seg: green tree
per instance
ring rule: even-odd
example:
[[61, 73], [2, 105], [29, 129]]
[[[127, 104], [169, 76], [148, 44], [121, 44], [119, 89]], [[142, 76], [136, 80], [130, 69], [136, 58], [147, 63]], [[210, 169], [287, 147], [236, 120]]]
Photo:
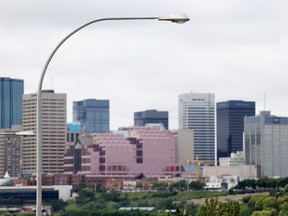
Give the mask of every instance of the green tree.
[[95, 191], [94, 193], [93, 188], [89, 187], [81, 187], [78, 190], [78, 194], [80, 195], [76, 198], [76, 202], [79, 204], [83, 204], [91, 201], [95, 199]]
[[254, 216], [272, 216], [270, 211], [264, 210], [260, 211], [256, 211], [251, 215]]
[[287, 193], [288, 191], [288, 184], [286, 184], [284, 188], [285, 193]]
[[278, 216], [287, 216], [288, 214], [288, 210], [286, 209], [284, 209], [280, 211]]
[[[93, 202], [89, 202], [83, 205], [81, 208], [85, 209], [89, 209], [89, 212], [95, 212], [99, 210], [99, 209], [103, 209], [106, 208], [106, 202], [101, 202], [91, 201]], [[74, 206], [72, 209], [73, 211]]]
[[49, 202], [52, 208], [52, 211], [55, 212], [63, 209], [67, 204], [68, 203], [64, 202], [61, 198], [60, 200], [54, 200], [50, 202]]
[[161, 190], [162, 191], [167, 189], [168, 188], [168, 184], [165, 182], [153, 182], [151, 186], [153, 190]]
[[263, 200], [268, 196], [266, 195], [254, 195], [256, 196], [251, 196], [251, 197], [247, 204], [248, 206], [248, 207], [252, 208], [256, 208], [256, 210], [261, 210], [263, 209], [263, 205], [262, 200]]
[[278, 209], [278, 205], [277, 200], [275, 197], [268, 197], [264, 199], [263, 198], [262, 204], [263, 202], [263, 209], [272, 208]]
[[230, 201], [222, 203], [219, 203], [217, 198], [211, 198], [210, 200], [206, 199], [205, 202], [205, 204], [201, 206], [197, 216], [239, 216], [240, 214], [240, 206], [239, 202], [235, 201]]
[[206, 184], [202, 182], [198, 181], [192, 181], [191, 183], [190, 181], [189, 188], [192, 190], [202, 190]]
[[214, 216], [218, 215], [220, 209], [220, 205], [218, 201], [218, 199], [214, 198], [209, 199], [211, 200], [206, 199], [205, 202], [205, 204], [201, 206], [199, 211], [197, 215], [198, 216]]
[[35, 213], [31, 212], [20, 212], [15, 214], [18, 216], [35, 216]]
[[246, 196], [242, 198], [243, 203], [248, 203], [251, 198], [251, 196]]
[[281, 210], [288, 210], [288, 203], [286, 202], [285, 202], [281, 204], [280, 203], [279, 208]]
[[181, 211], [179, 207], [176, 208], [175, 216], [182, 216], [182, 215]]
[[4, 212], [0, 213], [1, 216], [12, 216], [12, 214], [8, 212]]
[[239, 216], [240, 212], [240, 206], [239, 202], [235, 201], [227, 201], [229, 202], [222, 203], [220, 207], [219, 215], [224, 216]]
[[102, 193], [101, 198], [102, 198], [106, 201], [108, 201], [119, 202], [120, 200], [120, 192], [114, 191], [114, 190], [108, 193]]

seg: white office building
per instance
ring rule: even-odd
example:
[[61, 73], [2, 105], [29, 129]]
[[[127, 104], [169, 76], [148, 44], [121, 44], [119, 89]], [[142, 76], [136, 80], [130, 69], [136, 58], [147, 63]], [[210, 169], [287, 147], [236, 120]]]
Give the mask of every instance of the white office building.
[[[66, 94], [60, 93], [56, 93], [52, 90], [42, 90], [42, 99], [41, 103], [42, 111], [41, 121], [42, 125], [42, 169], [43, 173], [63, 173], [64, 169], [64, 157], [66, 138]], [[36, 136], [30, 136], [28, 137], [23, 137], [22, 156], [22, 175], [30, 175], [36, 172], [36, 143]], [[23, 97], [23, 130], [32, 131], [37, 132], [36, 124], [37, 120], [36, 110], [37, 94], [25, 94]]]
[[245, 156], [244, 152], [240, 151], [235, 152], [237, 153], [232, 153], [231, 152], [230, 157], [220, 157], [219, 160], [220, 166], [234, 166], [245, 165]]
[[198, 155], [200, 161], [210, 161], [211, 164], [214, 164], [215, 158], [215, 95], [210, 93], [194, 93], [192, 92], [179, 95], [178, 100], [179, 110], [179, 129], [194, 129], [194, 161]]

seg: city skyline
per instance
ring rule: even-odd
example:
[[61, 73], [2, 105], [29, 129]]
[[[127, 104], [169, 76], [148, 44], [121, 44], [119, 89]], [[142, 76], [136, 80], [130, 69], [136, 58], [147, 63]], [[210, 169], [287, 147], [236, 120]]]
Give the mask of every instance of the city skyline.
[[288, 88], [286, 84], [287, 54], [287, 16], [288, 1], [256, 1], [250, 2], [221, 0], [216, 2], [212, 0], [198, 2], [184, 1], [145, 1], [135, 2], [127, 0], [119, 2], [106, 1], [100, 2], [64, 2], [52, 1], [40, 3], [33, 0], [24, 3], [18, 0], [11, 2], [6, 1], [1, 4], [0, 25], [3, 33], [0, 42], [0, 76], [25, 80], [25, 94], [35, 93], [38, 85], [38, 79], [47, 58], [58, 42], [75, 28], [90, 20], [105, 17], [132, 16], [156, 16], [169, 13], [185, 13], [192, 19], [184, 25], [176, 25], [154, 21], [134, 21], [108, 22], [96, 24], [77, 34], [65, 43], [51, 62], [44, 84], [44, 89], [54, 89], [56, 93], [67, 93], [68, 122], [72, 120], [72, 102], [89, 98], [109, 99], [111, 103], [111, 130], [119, 127], [133, 125], [133, 113], [138, 110], [156, 109], [169, 111], [169, 128], [176, 129], [178, 120], [177, 95], [190, 91], [215, 93], [215, 102], [234, 100], [256, 101], [256, 114], [265, 108], [278, 116], [288, 116], [288, 104], [284, 103]]

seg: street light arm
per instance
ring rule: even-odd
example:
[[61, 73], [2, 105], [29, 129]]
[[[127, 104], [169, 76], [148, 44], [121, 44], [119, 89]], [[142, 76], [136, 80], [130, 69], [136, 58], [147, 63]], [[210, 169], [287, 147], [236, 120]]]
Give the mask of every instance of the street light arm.
[[[94, 23], [103, 21], [116, 20], [158, 20], [165, 20], [160, 18], [162, 17], [118, 17], [115, 18], [103, 18], [94, 20], [82, 25], [73, 31], [60, 41], [60, 42], [54, 49], [47, 60], [41, 74], [40, 80], [38, 88], [38, 92], [41, 92], [44, 79], [47, 69], [53, 57], [57, 51], [65, 41], [80, 30]], [[174, 22], [170, 19], [171, 20], [167, 19], [164, 21], [170, 21]]]
[[102, 21], [117, 20], [153, 20], [166, 21], [170, 21], [178, 24], [182, 24], [190, 20], [186, 14], [182, 14], [178, 15], [170, 15], [155, 17], [123, 17], [107, 18], [103, 18], [94, 20], [87, 23], [79, 27], [66, 36], [55, 48], [52, 52], [47, 60], [42, 72], [38, 88], [38, 92], [41, 92], [44, 79], [46, 72], [51, 60], [57, 51], [64, 42], [73, 35], [80, 30], [91, 24]]

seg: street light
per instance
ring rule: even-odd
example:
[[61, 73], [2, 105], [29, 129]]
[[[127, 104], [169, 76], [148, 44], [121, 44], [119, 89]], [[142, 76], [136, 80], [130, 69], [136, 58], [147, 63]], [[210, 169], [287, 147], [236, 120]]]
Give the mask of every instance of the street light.
[[0, 131], [0, 135], [9, 135], [24, 136], [35, 136], [35, 133], [32, 131], [20, 131], [16, 132], [6, 131], [2, 132], [4, 131]]
[[46, 72], [49, 64], [51, 60], [56, 52], [64, 42], [74, 34], [85, 27], [94, 23], [102, 21], [131, 20], [151, 20], [166, 21], [170, 21], [178, 24], [182, 24], [190, 20], [186, 14], [181, 14], [179, 15], [171, 15], [155, 17], [123, 17], [105, 18], [97, 19], [89, 22], [79, 27], [66, 36], [55, 48], [50, 55], [43, 69], [40, 79], [38, 87], [37, 96], [37, 149], [37, 183], [36, 206], [36, 216], [41, 216], [42, 214], [42, 175], [41, 177], [42, 171], [42, 142], [41, 138], [42, 134], [41, 121], [42, 116], [41, 105], [41, 95], [44, 78]]

